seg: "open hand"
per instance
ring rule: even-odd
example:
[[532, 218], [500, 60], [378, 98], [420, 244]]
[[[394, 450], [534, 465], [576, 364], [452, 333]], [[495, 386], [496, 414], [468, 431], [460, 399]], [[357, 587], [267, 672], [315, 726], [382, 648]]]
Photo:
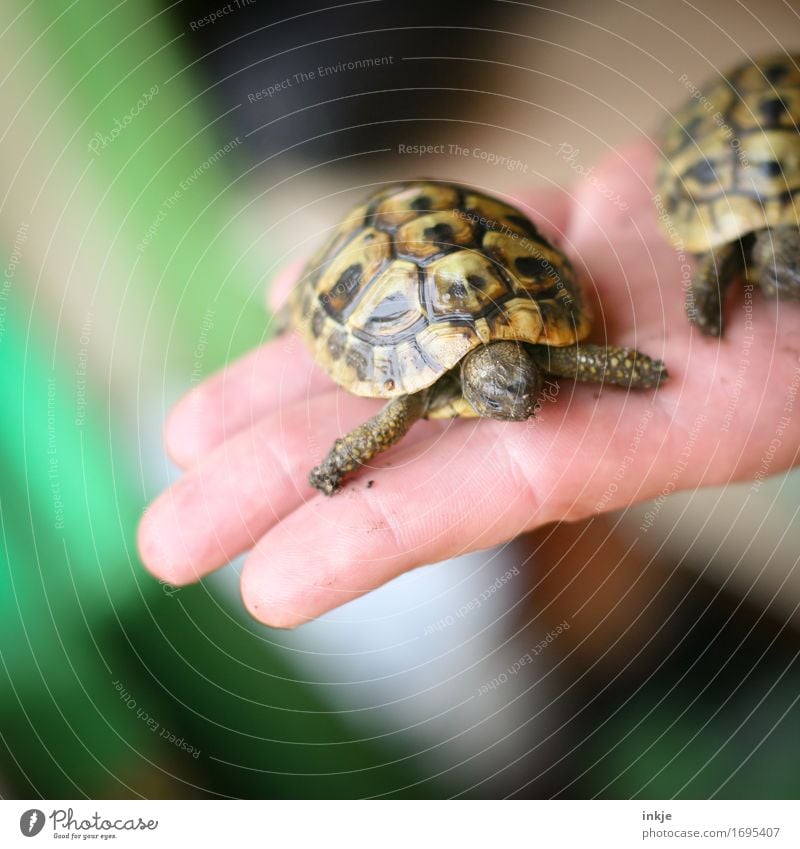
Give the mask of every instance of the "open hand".
[[[187, 473], [148, 508], [138, 531], [142, 561], [155, 576], [177, 586], [195, 581], [251, 548], [240, 579], [244, 604], [256, 619], [279, 628], [296, 626], [377, 587], [409, 569], [501, 543], [548, 522], [582, 518], [680, 490], [740, 480], [757, 480], [797, 464], [800, 441], [800, 305], [767, 301], [755, 287], [734, 286], [726, 305], [726, 330], [723, 340], [709, 339], [690, 327], [682, 306], [692, 258], [680, 254], [659, 228], [651, 190], [656, 154], [654, 143], [644, 141], [613, 155], [570, 189], [536, 192], [513, 198], [574, 262], [595, 315], [593, 342], [632, 346], [666, 363], [671, 379], [657, 390], [635, 392], [563, 381], [550, 387], [537, 418], [521, 423], [472, 420], [416, 423], [408, 436], [328, 499], [310, 487], [307, 473], [325, 454], [335, 439], [377, 411], [384, 402], [354, 397], [336, 385], [315, 366], [296, 334], [290, 333], [261, 347], [198, 386], [177, 404], [167, 421], [165, 437], [169, 454]], [[273, 308], [283, 301], [295, 277], [286, 273], [272, 289]]]

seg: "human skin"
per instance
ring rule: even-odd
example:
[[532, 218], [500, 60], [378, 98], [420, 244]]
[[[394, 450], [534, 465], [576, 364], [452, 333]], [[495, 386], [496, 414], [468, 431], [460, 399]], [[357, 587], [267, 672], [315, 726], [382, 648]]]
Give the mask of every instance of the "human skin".
[[[660, 389], [634, 392], [560, 380], [536, 418], [523, 423], [474, 420], [416, 423], [407, 437], [350, 480], [334, 498], [321, 495], [308, 485], [308, 473], [338, 437], [377, 411], [384, 402], [354, 397], [333, 383], [314, 363], [294, 332], [270, 342], [198, 385], [172, 409], [164, 430], [168, 455], [187, 473], [149, 506], [139, 526], [139, 548], [144, 565], [158, 578], [176, 586], [192, 583], [249, 550], [240, 576], [245, 607], [259, 621], [275, 627], [295, 627], [377, 587], [412, 568], [493, 546], [552, 521], [580, 519], [681, 490], [748, 480], [795, 466], [800, 448], [800, 305], [765, 299], [756, 287], [732, 286], [726, 302], [726, 331], [723, 340], [707, 338], [690, 326], [683, 309], [687, 262], [659, 228], [651, 191], [656, 152], [652, 142], [644, 140], [603, 160], [588, 179], [565, 189], [534, 191], [514, 198], [559, 245], [575, 264], [595, 318], [591, 342], [632, 346], [664, 361], [671, 378]], [[273, 310], [282, 302], [297, 276], [297, 268], [280, 275], [270, 293]], [[612, 186], [619, 197], [598, 192], [597, 185]]]

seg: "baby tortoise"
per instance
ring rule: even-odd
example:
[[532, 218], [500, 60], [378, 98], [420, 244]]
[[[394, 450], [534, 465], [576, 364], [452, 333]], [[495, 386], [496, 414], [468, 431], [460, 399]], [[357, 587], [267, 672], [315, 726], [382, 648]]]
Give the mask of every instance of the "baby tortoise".
[[739, 67], [704, 92], [696, 91], [692, 99], [669, 120], [663, 135], [663, 158], [657, 178], [657, 203], [663, 203], [662, 223], [681, 238], [686, 249], [697, 255], [698, 263], [687, 298], [688, 318], [705, 334], [721, 336], [723, 303], [726, 290], [733, 279], [744, 278], [759, 283], [765, 295], [793, 301], [800, 300], [800, 238], [796, 200], [800, 191], [800, 54], [793, 57], [783, 55], [752, 61]]
[[519, 209], [464, 186], [428, 180], [388, 184], [352, 211], [320, 252], [309, 263], [284, 310], [282, 324], [296, 327], [318, 363], [339, 384], [356, 395], [390, 399], [379, 413], [336, 442], [327, 457], [309, 475], [310, 484], [329, 496], [337, 491], [343, 478], [398, 441], [417, 420], [476, 416], [518, 422], [534, 416], [545, 374], [646, 389], [655, 387], [668, 376], [663, 363], [629, 348], [576, 344], [589, 333], [590, 320], [568, 259], [552, 246]]

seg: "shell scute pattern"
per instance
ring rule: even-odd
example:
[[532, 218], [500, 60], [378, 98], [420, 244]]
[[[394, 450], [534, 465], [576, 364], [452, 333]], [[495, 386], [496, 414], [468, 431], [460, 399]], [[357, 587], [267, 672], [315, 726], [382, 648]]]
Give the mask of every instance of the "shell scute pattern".
[[398, 256], [418, 261], [425, 261], [471, 244], [475, 238], [474, 230], [470, 223], [461, 218], [451, 209], [428, 213], [408, 221], [398, 228], [395, 238], [395, 245]]
[[365, 288], [392, 256], [392, 245], [389, 235], [372, 227], [365, 227], [352, 237], [329, 261], [323, 272], [317, 280], [316, 289], [320, 304], [331, 317], [337, 320], [344, 318], [363, 292]]
[[431, 322], [455, 320], [469, 320], [483, 315], [504, 299], [509, 293], [509, 288], [496, 267], [477, 251], [449, 255], [437, 260], [425, 269], [425, 299], [428, 310], [428, 317]]
[[658, 188], [666, 209], [683, 236], [687, 249], [697, 254], [737, 239], [750, 232], [783, 224], [796, 224], [796, 199], [800, 190], [800, 84], [800, 56], [773, 58], [743, 65], [705, 91], [676, 112], [668, 122], [664, 135], [664, 159], [659, 167]]
[[292, 319], [320, 365], [339, 383], [358, 396], [388, 397], [417, 392], [433, 384], [478, 345], [501, 339], [565, 346], [586, 337], [590, 322], [568, 260], [552, 247], [518, 208], [454, 184], [417, 181], [390, 185], [356, 208], [309, 264], [291, 299]]
[[368, 207], [370, 216], [373, 220], [374, 226], [389, 230], [393, 230], [418, 217], [420, 213], [455, 209], [459, 201], [459, 194], [456, 189], [445, 184], [436, 184], [419, 181], [404, 184], [399, 190], [390, 187], [377, 193]]
[[418, 269], [415, 264], [407, 260], [398, 259], [390, 264], [382, 276], [366, 289], [349, 318], [348, 323], [351, 331], [368, 340], [384, 340], [388, 342], [408, 336], [411, 329], [422, 320], [422, 309], [419, 298]]

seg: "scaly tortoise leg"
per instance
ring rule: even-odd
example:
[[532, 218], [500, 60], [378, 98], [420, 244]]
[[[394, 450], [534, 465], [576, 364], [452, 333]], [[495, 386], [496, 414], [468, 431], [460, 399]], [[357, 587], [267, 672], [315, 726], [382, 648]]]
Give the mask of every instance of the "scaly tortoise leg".
[[655, 388], [669, 377], [662, 361], [653, 359], [634, 349], [626, 347], [611, 347], [589, 344], [581, 344], [562, 347], [530, 346], [536, 363], [544, 371], [556, 376], [572, 378], [576, 380], [597, 383], [604, 382], [639, 389]]
[[733, 280], [745, 271], [747, 249], [740, 240], [716, 248], [700, 256], [689, 290], [686, 295], [686, 310], [688, 318], [705, 335], [718, 336], [722, 334], [724, 296]]
[[376, 455], [386, 450], [402, 438], [413, 424], [422, 417], [425, 411], [427, 393], [423, 392], [394, 398], [377, 414], [345, 436], [336, 440], [331, 450], [323, 462], [310, 472], [309, 481], [312, 486], [329, 496], [334, 494], [339, 487], [344, 476], [367, 463]]

